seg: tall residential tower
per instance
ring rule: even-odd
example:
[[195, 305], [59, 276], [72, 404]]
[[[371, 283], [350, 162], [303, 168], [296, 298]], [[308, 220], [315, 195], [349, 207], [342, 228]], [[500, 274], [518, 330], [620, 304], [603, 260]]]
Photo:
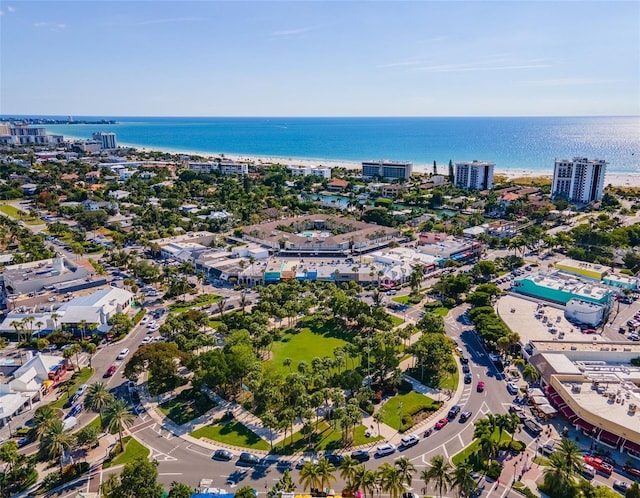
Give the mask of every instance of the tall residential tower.
[[579, 157], [574, 157], [573, 160], [555, 160], [552, 187], [552, 198], [564, 198], [573, 202], [580, 202], [585, 203], [597, 201], [602, 198], [607, 163], [603, 160], [595, 159], [591, 160], [587, 158]]
[[362, 161], [362, 176], [367, 178], [378, 177], [391, 180], [403, 178], [401, 179], [409, 180], [411, 177], [413, 166], [412, 162], [401, 162], [384, 160], [382, 161]]
[[474, 161], [459, 162], [455, 163], [454, 185], [458, 187], [469, 190], [484, 190], [491, 189], [493, 185], [494, 170], [495, 164], [491, 162], [472, 160]]

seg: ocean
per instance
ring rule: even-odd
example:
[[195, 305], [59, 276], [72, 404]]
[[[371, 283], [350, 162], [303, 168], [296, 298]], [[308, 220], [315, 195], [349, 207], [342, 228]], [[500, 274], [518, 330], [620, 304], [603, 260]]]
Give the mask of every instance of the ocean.
[[532, 172], [548, 172], [553, 169], [554, 160], [578, 156], [609, 161], [608, 171], [612, 173], [640, 173], [640, 116], [630, 117], [480, 117], [464, 118], [392, 117], [370, 118], [296, 118], [278, 117], [269, 118], [107, 117], [90, 117], [74, 116], [78, 120], [114, 119], [118, 123], [113, 125], [46, 125], [48, 132], [79, 138], [90, 138], [94, 131], [111, 131], [116, 133], [118, 144], [144, 147], [163, 150], [279, 158], [358, 162], [365, 160], [383, 159], [412, 161], [417, 168], [432, 168], [434, 159], [443, 169], [449, 161], [482, 160], [494, 162], [497, 170], [528, 170]]

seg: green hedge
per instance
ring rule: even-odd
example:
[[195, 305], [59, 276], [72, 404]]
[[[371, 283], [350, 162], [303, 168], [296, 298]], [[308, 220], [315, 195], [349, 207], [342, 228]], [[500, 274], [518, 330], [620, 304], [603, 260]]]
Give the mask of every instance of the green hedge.
[[42, 481], [40, 488], [40, 492], [46, 492], [68, 482], [72, 481], [88, 471], [89, 467], [89, 462], [79, 462], [65, 467], [62, 472], [58, 471], [48, 474]]

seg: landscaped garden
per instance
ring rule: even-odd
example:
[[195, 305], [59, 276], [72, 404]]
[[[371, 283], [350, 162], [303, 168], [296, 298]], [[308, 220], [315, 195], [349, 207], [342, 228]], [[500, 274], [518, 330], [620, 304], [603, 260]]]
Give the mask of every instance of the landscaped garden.
[[[307, 450], [311, 440], [311, 447], [316, 451], [334, 451], [344, 448], [343, 435], [339, 422], [336, 422], [334, 429], [328, 422], [323, 421], [318, 424], [318, 429], [311, 436], [303, 431], [299, 431], [281, 441], [276, 447], [278, 453], [287, 455]], [[375, 442], [384, 439], [380, 436], [366, 437], [367, 430], [366, 426], [359, 424], [353, 432], [353, 440], [350, 446], [357, 446]]]
[[72, 397], [80, 386], [88, 381], [94, 373], [94, 369], [87, 367], [80, 369], [80, 372], [75, 372], [69, 380], [65, 381], [64, 386], [65, 394], [59, 397], [59, 399], [54, 402], [50, 403], [51, 408], [55, 408], [62, 409], [68, 399]]
[[241, 423], [237, 421], [232, 417], [225, 416], [216, 423], [202, 427], [192, 432], [191, 436], [198, 439], [203, 438], [230, 445], [265, 451], [270, 449], [270, 445], [256, 434]]
[[223, 298], [219, 295], [213, 294], [201, 294], [190, 301], [179, 301], [170, 305], [169, 306], [169, 311], [176, 313], [181, 313], [189, 310], [195, 307], [201, 307], [210, 305], [219, 301]]
[[[123, 465], [133, 461], [137, 458], [147, 458], [150, 452], [148, 448], [144, 446], [131, 436], [127, 436], [123, 438], [123, 443], [125, 447], [124, 451], [117, 454], [111, 453], [111, 458], [103, 464], [103, 468], [107, 468], [113, 466]], [[113, 451], [118, 451], [120, 447], [117, 443]]]
[[410, 392], [402, 394], [398, 394], [389, 399], [380, 409], [381, 416], [384, 423], [397, 430], [407, 430], [420, 421], [439, 409], [442, 403], [411, 390]]
[[183, 391], [174, 398], [159, 405], [159, 409], [176, 424], [181, 425], [197, 418], [216, 406], [216, 403], [212, 400], [203, 392], [193, 389], [189, 389]]

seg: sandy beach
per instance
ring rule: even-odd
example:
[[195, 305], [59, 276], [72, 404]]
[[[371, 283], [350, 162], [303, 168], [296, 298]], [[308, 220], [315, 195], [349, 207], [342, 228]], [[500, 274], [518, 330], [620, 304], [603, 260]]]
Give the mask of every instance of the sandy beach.
[[[239, 162], [247, 162], [255, 164], [280, 164], [286, 166], [292, 165], [301, 166], [319, 166], [338, 167], [353, 170], [361, 169], [361, 163], [353, 161], [325, 160], [260, 156], [225, 154], [215, 154], [192, 151], [175, 151], [131, 145], [131, 147], [147, 152], [160, 150], [174, 154], [182, 154], [213, 158], [224, 156], [227, 159]], [[605, 186], [628, 187], [640, 188], [640, 173], [630, 173], [612, 172], [605, 175]], [[493, 174], [505, 176], [510, 180], [517, 178], [532, 178], [547, 177], [551, 180], [553, 173], [552, 169], [545, 170], [507, 169], [496, 168]], [[432, 173], [433, 165], [414, 164], [414, 173]], [[437, 164], [438, 173], [446, 175], [448, 171], [448, 164]]]

